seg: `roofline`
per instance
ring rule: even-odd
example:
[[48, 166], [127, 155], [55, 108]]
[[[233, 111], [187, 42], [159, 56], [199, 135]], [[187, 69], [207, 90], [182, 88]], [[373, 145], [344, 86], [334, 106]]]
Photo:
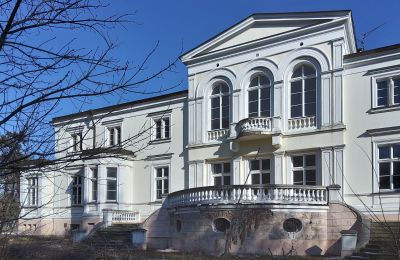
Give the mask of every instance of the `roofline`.
[[390, 45], [373, 49], [372, 49], [365, 51], [349, 54], [344, 56], [344, 60], [349, 59], [357, 58], [360, 57], [367, 56], [384, 52], [387, 52], [395, 50], [400, 50], [400, 43], [397, 44], [391, 45]]
[[158, 96], [142, 99], [137, 100], [119, 104], [90, 110], [80, 112], [66, 115], [53, 118], [52, 121], [53, 124], [56, 123], [70, 119], [73, 119], [78, 118], [84, 116], [89, 116], [91, 115], [109, 111], [121, 109], [123, 108], [141, 104], [157, 101], [174, 97], [180, 97], [187, 96], [188, 92], [187, 88], [186, 90], [170, 93]]
[[[271, 16], [292, 15], [300, 15], [320, 13], [350, 13], [352, 16], [352, 11], [349, 9], [344, 9], [344, 10], [318, 11], [297, 12], [288, 12], [268, 13], [254, 13], [250, 15], [229, 27], [225, 29], [219, 33], [205, 41], [199, 44], [195, 47], [187, 51], [181, 55], [179, 57], [180, 61], [186, 55], [201, 46], [217, 38], [226, 32], [230, 30], [245, 21], [253, 17], [260, 16]], [[353, 27], [354, 29], [354, 24]]]

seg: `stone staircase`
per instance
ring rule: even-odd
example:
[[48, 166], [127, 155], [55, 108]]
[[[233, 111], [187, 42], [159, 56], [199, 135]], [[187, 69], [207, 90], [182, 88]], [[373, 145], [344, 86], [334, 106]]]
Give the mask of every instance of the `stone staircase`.
[[369, 243], [351, 256], [344, 259], [372, 259], [381, 260], [400, 259], [396, 256], [400, 253], [396, 253], [396, 249], [394, 236], [395, 236], [400, 246], [400, 222], [389, 222], [385, 223], [371, 222], [371, 230]]
[[83, 242], [88, 245], [97, 249], [124, 249], [131, 248], [132, 243], [131, 242], [131, 231], [136, 228], [138, 228], [139, 224], [113, 224], [112, 226], [102, 229], [96, 231]]

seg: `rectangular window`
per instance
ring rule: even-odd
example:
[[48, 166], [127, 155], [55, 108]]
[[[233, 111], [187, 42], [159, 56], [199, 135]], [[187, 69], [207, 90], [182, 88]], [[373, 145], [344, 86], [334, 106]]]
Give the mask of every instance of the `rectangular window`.
[[97, 201], [97, 193], [98, 175], [98, 169], [96, 168], [91, 168], [91, 201], [93, 201], [93, 202]]
[[74, 152], [81, 151], [82, 149], [82, 133], [76, 133], [78, 134], [73, 134], [71, 135], [72, 139], [72, 151]]
[[292, 164], [293, 184], [296, 185], [316, 185], [316, 156], [313, 154], [309, 155], [292, 156]]
[[378, 147], [378, 161], [379, 183], [379, 189], [400, 189], [400, 143], [398, 144], [394, 144], [386, 145]]
[[400, 103], [400, 77], [392, 77], [394, 78], [379, 79], [376, 83], [376, 106], [379, 107], [385, 107], [395, 105], [399, 105]]
[[108, 135], [109, 146], [120, 145], [121, 145], [122, 140], [121, 133], [121, 126], [118, 126], [114, 127], [109, 127], [108, 130]]
[[78, 175], [76, 175], [71, 178], [73, 178], [72, 183], [72, 195], [71, 197], [72, 201], [72, 205], [81, 205], [82, 203], [82, 189], [83, 191], [82, 182], [82, 176]]
[[168, 194], [169, 192], [169, 180], [168, 182], [169, 174], [169, 167], [165, 166], [167, 167], [159, 167], [155, 168], [155, 172], [156, 192], [156, 199], [162, 199], [163, 195]]
[[107, 168], [107, 177], [106, 181], [107, 193], [106, 198], [107, 196], [107, 201], [116, 201], [117, 199], [117, 168], [115, 167], [111, 167]]
[[258, 160], [251, 160], [249, 161], [250, 165], [251, 183], [254, 184], [270, 184], [271, 182], [270, 183], [271, 168], [270, 159], [260, 159]]
[[214, 186], [218, 186], [229, 185], [231, 184], [231, 163], [227, 162], [225, 163], [216, 163], [211, 165], [211, 169], [214, 183]]
[[28, 185], [27, 189], [28, 193], [27, 204], [31, 206], [35, 206], [38, 205], [38, 177], [29, 177], [28, 179], [27, 177]]
[[167, 117], [168, 118], [154, 119], [155, 131], [155, 136], [154, 134], [155, 140], [165, 139], [169, 139], [170, 137], [170, 119]]

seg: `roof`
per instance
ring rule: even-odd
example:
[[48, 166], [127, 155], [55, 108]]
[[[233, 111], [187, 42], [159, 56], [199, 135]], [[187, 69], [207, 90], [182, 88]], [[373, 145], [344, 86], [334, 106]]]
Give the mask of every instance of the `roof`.
[[125, 108], [142, 104], [149, 103], [156, 101], [187, 96], [188, 90], [182, 90], [184, 91], [180, 91], [166, 94], [158, 96], [142, 99], [128, 102], [110, 106], [103, 107], [101, 108], [84, 111], [76, 113], [53, 118], [52, 123], [54, 123], [62, 121], [76, 118], [84, 116], [92, 116], [90, 115], [101, 113], [108, 112]]
[[[183, 57], [200, 47], [210, 42], [219, 37], [228, 31], [244, 22], [249, 19], [252, 18], [256, 18], [259, 16], [268, 16], [268, 18], [280, 18], [284, 16], [292, 18], [296, 16], [306, 16], [311, 15], [315, 17], [317, 13], [318, 14], [324, 15], [331, 14], [329, 15], [342, 14], [350, 14], [351, 16], [351, 10], [347, 9], [343, 10], [339, 10], [323, 11], [298, 12], [292, 12], [270, 13], [254, 13], [241, 20], [233, 25], [229, 27], [212, 37], [191, 49], [182, 54], [180, 58], [182, 61]], [[353, 26], [353, 32], [354, 30], [354, 23]]]
[[383, 52], [387, 52], [395, 50], [400, 50], [400, 44], [393, 44], [395, 45], [391, 45], [377, 48], [368, 50], [366, 51], [361, 51], [356, 53], [350, 54], [344, 56], [344, 59], [350, 59], [359, 57], [366, 56], [374, 54], [378, 54]]

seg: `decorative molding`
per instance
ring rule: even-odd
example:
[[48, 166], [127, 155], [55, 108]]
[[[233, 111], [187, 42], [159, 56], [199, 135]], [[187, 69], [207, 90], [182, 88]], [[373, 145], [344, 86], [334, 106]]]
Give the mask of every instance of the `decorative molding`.
[[162, 160], [171, 159], [174, 154], [172, 153], [168, 153], [166, 154], [150, 155], [145, 158], [145, 160], [152, 161], [158, 160]]
[[163, 116], [161, 115], [168, 115], [172, 113], [172, 109], [169, 109], [165, 110], [154, 112], [148, 114], [147, 117], [159, 116], [159, 115]]

